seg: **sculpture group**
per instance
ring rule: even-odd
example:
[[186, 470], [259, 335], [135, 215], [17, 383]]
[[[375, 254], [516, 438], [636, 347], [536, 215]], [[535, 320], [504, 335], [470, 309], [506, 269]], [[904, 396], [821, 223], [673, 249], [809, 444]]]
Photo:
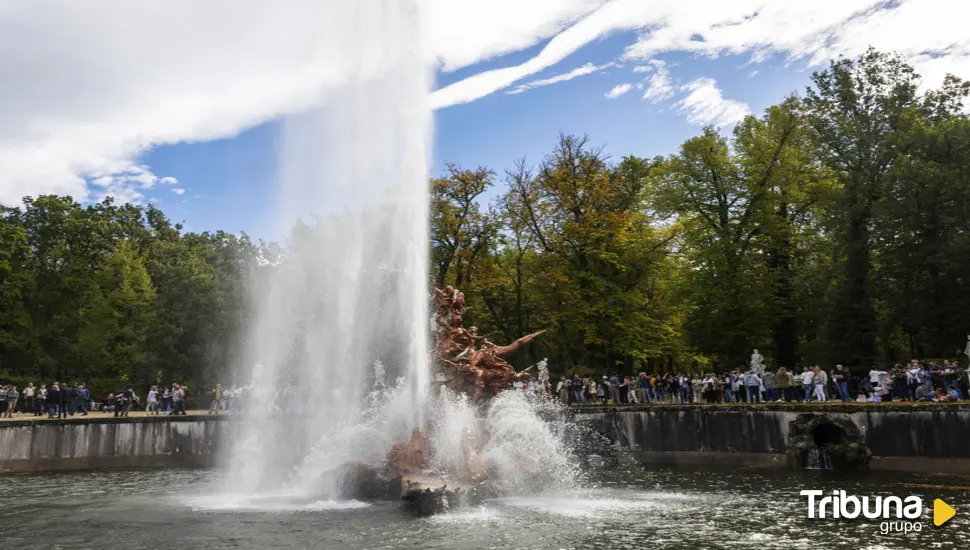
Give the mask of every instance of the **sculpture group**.
[[475, 326], [465, 330], [461, 320], [467, 309], [463, 293], [449, 285], [443, 289], [435, 288], [431, 299], [435, 308], [434, 327], [437, 342], [434, 352], [435, 370], [447, 381], [446, 386], [456, 392], [468, 394], [475, 401], [493, 396], [508, 388], [511, 382], [530, 377], [529, 369], [518, 373], [504, 358], [537, 337], [542, 331], [527, 335], [506, 346], [500, 346], [477, 334]]
[[[462, 498], [482, 498], [486, 489], [484, 482], [489, 474], [480, 452], [485, 440], [464, 433], [461, 443], [461, 463], [451, 471], [431, 471], [432, 449], [428, 435], [415, 426], [408, 441], [396, 442], [389, 451], [384, 468], [380, 469], [365, 464], [347, 463], [332, 474], [340, 480], [340, 496], [350, 498], [401, 498], [409, 509], [419, 515], [438, 513]], [[443, 289], [435, 288], [431, 298], [434, 309], [433, 328], [436, 338], [433, 359], [436, 380], [455, 392], [467, 394], [472, 401], [487, 399], [510, 387], [511, 382], [530, 377], [529, 370], [538, 366], [540, 380], [548, 380], [548, 368], [546, 359], [518, 373], [504, 358], [535, 338], [540, 332], [527, 335], [506, 346], [500, 346], [479, 335], [474, 327], [464, 329], [462, 319], [467, 310], [463, 293], [448, 285]], [[375, 364], [375, 375], [379, 381], [384, 375], [383, 365]]]

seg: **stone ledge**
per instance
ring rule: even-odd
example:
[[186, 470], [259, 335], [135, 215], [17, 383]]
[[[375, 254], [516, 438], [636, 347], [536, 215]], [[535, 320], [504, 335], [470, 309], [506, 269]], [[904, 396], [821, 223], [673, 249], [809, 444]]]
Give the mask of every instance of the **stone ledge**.
[[222, 421], [230, 419], [232, 415], [210, 415], [206, 413], [199, 413], [182, 416], [137, 416], [129, 417], [95, 416], [90, 417], [78, 416], [62, 419], [34, 418], [28, 417], [0, 421], [0, 429], [6, 428], [44, 426], [68, 426], [106, 424], [160, 423], [211, 421]]
[[833, 402], [824, 404], [814, 403], [802, 404], [794, 403], [728, 404], [672, 404], [668, 403], [658, 404], [622, 405], [600, 405], [570, 406], [569, 410], [579, 414], [610, 412], [692, 411], [714, 411], [743, 412], [776, 411], [806, 413], [814, 412], [821, 413], [893, 412], [943, 412], [970, 411], [970, 402], [944, 403], [915, 403], [907, 402], [885, 403], [849, 403]]

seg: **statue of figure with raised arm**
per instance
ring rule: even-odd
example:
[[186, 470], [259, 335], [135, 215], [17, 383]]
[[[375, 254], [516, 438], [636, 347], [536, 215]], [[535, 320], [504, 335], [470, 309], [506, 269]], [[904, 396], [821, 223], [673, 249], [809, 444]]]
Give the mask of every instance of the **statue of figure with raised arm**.
[[537, 363], [538, 374], [538, 378], [540, 383], [544, 384], [549, 381], [550, 378], [547, 363], [547, 358], [543, 358], [542, 360]]
[[750, 365], [751, 369], [755, 372], [760, 376], [764, 375], [765, 367], [763, 361], [763, 356], [759, 354], [758, 350], [754, 349], [752, 356], [751, 354]]

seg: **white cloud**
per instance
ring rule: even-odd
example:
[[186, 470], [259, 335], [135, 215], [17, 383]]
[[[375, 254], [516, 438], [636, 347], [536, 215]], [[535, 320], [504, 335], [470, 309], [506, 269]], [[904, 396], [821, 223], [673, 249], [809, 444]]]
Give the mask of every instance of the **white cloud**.
[[706, 78], [698, 78], [685, 85], [684, 89], [689, 94], [677, 103], [678, 110], [685, 115], [689, 123], [700, 125], [728, 126], [738, 122], [751, 113], [750, 109], [745, 103], [724, 98], [714, 79]]
[[[518, 81], [553, 66], [592, 41], [618, 31], [638, 28], [651, 8], [640, 0], [612, 0], [605, 3], [552, 38], [537, 55], [518, 65], [482, 72], [435, 91], [431, 97], [432, 108], [440, 108], [472, 101], [504, 89]], [[544, 1], [535, 4], [551, 4], [554, 2]]]
[[657, 103], [673, 97], [675, 90], [674, 85], [671, 79], [669, 70], [664, 62], [660, 60], [651, 60], [651, 66], [653, 73], [645, 79], [647, 86], [642, 99], [653, 103]]
[[185, 189], [181, 188], [172, 188], [171, 191], [177, 195], [182, 195], [185, 193]]
[[[23, 2], [0, 1], [0, 75], [17, 86], [0, 86], [0, 203], [14, 203], [27, 194], [62, 193], [90, 199], [108, 194], [126, 200], [139, 200], [142, 191], [160, 183], [175, 184], [142, 166], [138, 172], [129, 172], [139, 155], [155, 145], [230, 137], [246, 128], [320, 104], [331, 90], [354, 77], [365, 78], [398, 65], [399, 57], [379, 55], [384, 42], [412, 43], [408, 36], [367, 28], [379, 41], [358, 40], [360, 27], [346, 24], [353, 11], [407, 9], [403, 0], [291, 0], [283, 7], [260, 0], [173, 0], [157, 3], [88, 0], [81, 6], [70, 0], [35, 0]], [[554, 0], [412, 0], [421, 4], [419, 48], [447, 72], [542, 43], [538, 53], [522, 63], [474, 74], [432, 93], [430, 103], [439, 108], [471, 101], [508, 88], [556, 66], [592, 42], [626, 29], [640, 32], [620, 54], [620, 61], [637, 63], [632, 71], [650, 75], [644, 84], [646, 99], [667, 98], [676, 85], [648, 62], [666, 53], [749, 55], [755, 63], [777, 53], [792, 62], [815, 66], [841, 54], [855, 56], [869, 46], [901, 52], [923, 75], [926, 86], [935, 86], [947, 71], [970, 77], [970, 35], [965, 29], [967, 3], [950, 0], [818, 0], [814, 2], [769, 2], [762, 0]], [[690, 114], [702, 89], [687, 90], [680, 107]], [[145, 29], [178, 29], [169, 39], [145, 39]]]
[[[684, 52], [713, 56], [724, 54], [748, 54], [756, 63], [776, 53], [816, 67], [841, 54], [852, 56], [862, 53], [870, 44], [883, 51], [898, 51], [908, 58], [924, 75], [928, 86], [938, 85], [946, 71], [964, 75], [970, 74], [970, 37], [956, 12], [968, 10], [962, 4], [947, 0], [820, 0], [811, 3], [769, 2], [762, 0], [656, 0], [648, 3], [642, 0], [612, 0], [579, 20], [554, 37], [536, 56], [521, 64], [476, 74], [436, 92], [432, 101], [436, 108], [475, 100], [507, 87], [519, 80], [551, 66], [592, 41], [618, 31], [636, 29], [642, 33], [624, 52], [622, 59], [631, 61], [646, 60], [667, 52]], [[638, 65], [632, 70], [639, 73], [652, 71], [650, 65]]]
[[599, 66], [587, 63], [568, 72], [550, 77], [529, 82], [518, 86], [506, 93], [511, 94], [516, 94], [521, 93], [529, 89], [558, 83], [571, 80], [578, 77], [587, 75], [602, 69], [609, 68], [616, 64], [610, 63]]
[[[147, 173], [131, 175], [109, 169], [129, 163], [154, 145], [232, 137], [246, 128], [320, 104], [331, 90], [353, 77], [366, 78], [398, 62], [397, 54], [379, 56], [382, 45], [354, 39], [361, 25], [347, 25], [353, 13], [408, 9], [406, 5], [382, 0], [290, 0], [283, 7], [259, 0], [174, 0], [158, 3], [87, 0], [82, 7], [70, 0], [32, 0], [28, 2], [0, 2], [0, 76], [18, 86], [0, 86], [0, 203], [17, 203], [25, 195], [63, 193], [90, 200], [109, 192], [120, 199], [140, 199], [140, 189], [159, 183]], [[604, 0], [565, 0], [556, 2], [416, 0], [421, 3], [421, 49], [451, 71], [499, 54], [526, 48], [557, 34], [603, 4]], [[397, 31], [380, 35], [375, 26], [396, 18], [368, 20], [369, 32], [396, 43], [414, 42]], [[94, 174], [116, 177], [111, 186], [90, 184]], [[156, 29], [168, 38], [146, 38], [146, 29]]]
[[614, 99], [619, 97], [623, 95], [632, 89], [633, 85], [628, 83], [624, 83], [616, 86], [604, 95], [609, 99]]
[[179, 182], [176, 178], [169, 176], [159, 178], [158, 183], [165, 184], [175, 184]]

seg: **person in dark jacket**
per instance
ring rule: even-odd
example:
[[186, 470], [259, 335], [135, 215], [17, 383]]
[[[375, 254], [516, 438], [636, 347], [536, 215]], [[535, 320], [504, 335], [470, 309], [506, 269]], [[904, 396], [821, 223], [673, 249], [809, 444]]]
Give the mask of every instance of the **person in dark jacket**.
[[132, 408], [134, 400], [134, 393], [133, 389], [129, 387], [122, 392], [122, 412], [121, 416], [129, 417], [129, 413]]
[[59, 417], [59, 411], [62, 411], [62, 392], [60, 386], [57, 382], [54, 382], [48, 390], [47, 400], [49, 413], [48, 417], [51, 418]]
[[75, 405], [77, 401], [78, 394], [76, 388], [69, 385], [70, 384], [66, 384], [60, 388], [65, 397], [65, 411], [68, 415], [73, 416], [75, 411]]

